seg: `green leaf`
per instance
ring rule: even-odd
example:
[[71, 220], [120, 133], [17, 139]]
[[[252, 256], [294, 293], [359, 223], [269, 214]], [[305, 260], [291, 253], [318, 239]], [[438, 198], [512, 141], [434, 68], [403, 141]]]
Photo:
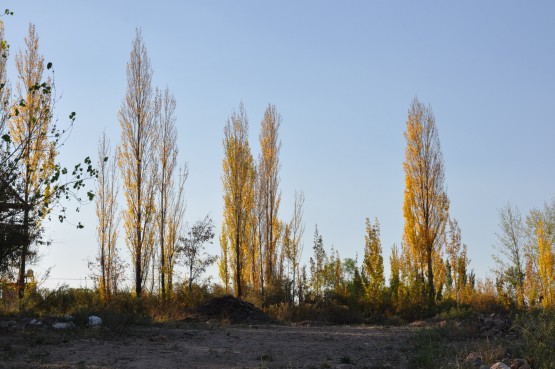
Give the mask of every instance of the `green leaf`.
[[11, 142], [11, 138], [9, 134], [5, 134], [2, 136], [2, 140], [3, 140], [8, 143]]
[[47, 63], [47, 68], [48, 70], [52, 68], [52, 63], [50, 62]]

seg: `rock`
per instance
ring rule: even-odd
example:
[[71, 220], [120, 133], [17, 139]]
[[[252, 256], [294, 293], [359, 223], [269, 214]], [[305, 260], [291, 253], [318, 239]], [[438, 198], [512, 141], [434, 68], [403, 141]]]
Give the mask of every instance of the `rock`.
[[42, 320], [38, 319], [32, 319], [29, 323], [29, 325], [34, 326], [42, 326], [43, 324]]
[[58, 322], [56, 323], [55, 323], [51, 326], [55, 329], [68, 329], [75, 328], [75, 324], [72, 322]]
[[508, 334], [511, 327], [511, 323], [508, 317], [495, 314], [485, 315], [487, 314], [482, 314], [479, 316], [478, 329], [478, 334], [482, 337], [491, 337], [496, 338], [500, 336], [504, 336]]
[[1, 321], [0, 324], [0, 328], [6, 329], [11, 330], [9, 329], [13, 328], [18, 324], [14, 321], [13, 320], [9, 321]]
[[514, 358], [512, 365], [511, 363], [510, 369], [531, 369], [530, 365], [529, 365], [525, 359], [516, 358], [515, 360]]
[[506, 365], [506, 364], [502, 362], [498, 362], [491, 366], [490, 369], [510, 369], [510, 367]]
[[88, 317], [88, 326], [91, 327], [98, 327], [102, 326], [103, 321], [102, 320], [100, 317], [93, 315], [92, 315]]
[[424, 321], [420, 320], [416, 321], [413, 321], [413, 322], [409, 324], [409, 326], [418, 327], [423, 327], [427, 325], [428, 324]]
[[482, 366], [483, 362], [482, 355], [477, 352], [472, 352], [466, 357], [465, 362], [466, 363], [471, 365], [474, 367], [478, 368]]

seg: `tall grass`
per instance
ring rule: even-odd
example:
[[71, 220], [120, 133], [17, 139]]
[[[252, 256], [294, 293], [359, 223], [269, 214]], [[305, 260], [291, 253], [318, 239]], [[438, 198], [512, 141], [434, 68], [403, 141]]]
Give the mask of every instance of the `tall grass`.
[[522, 315], [518, 316], [514, 324], [514, 328], [519, 334], [523, 342], [523, 350], [528, 360], [535, 369], [551, 369], [555, 368], [555, 311], [553, 308], [546, 310], [532, 310]]

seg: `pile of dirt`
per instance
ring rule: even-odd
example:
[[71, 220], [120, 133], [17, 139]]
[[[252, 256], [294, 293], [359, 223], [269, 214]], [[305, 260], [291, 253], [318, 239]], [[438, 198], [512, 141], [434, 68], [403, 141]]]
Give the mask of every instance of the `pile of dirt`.
[[276, 323], [273, 319], [252, 304], [229, 295], [215, 298], [198, 308], [184, 320], [189, 321], [202, 321], [217, 320], [222, 322], [226, 322], [230, 324], [267, 324]]

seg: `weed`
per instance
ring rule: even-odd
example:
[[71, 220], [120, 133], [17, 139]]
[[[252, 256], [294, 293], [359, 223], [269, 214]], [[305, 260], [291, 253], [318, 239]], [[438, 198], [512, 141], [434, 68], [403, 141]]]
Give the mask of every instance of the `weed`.
[[350, 356], [346, 355], [342, 357], [341, 356], [340, 363], [343, 364], [350, 364], [354, 365], [355, 363], [351, 358]]
[[465, 328], [449, 322], [441, 327], [424, 328], [416, 333], [412, 339], [413, 353], [409, 363], [409, 367], [416, 369], [432, 368], [444, 366], [455, 358], [459, 349], [459, 345], [466, 342], [470, 337], [469, 331]]
[[273, 357], [272, 356], [268, 354], [263, 354], [265, 355], [261, 355], [256, 358], [257, 360], [262, 361], [270, 362], [273, 361]]
[[519, 333], [523, 341], [523, 349], [525, 354], [532, 364], [534, 368], [541, 369], [552, 369], [555, 362], [555, 310], [542, 310], [540, 311], [531, 311], [521, 316], [518, 316], [514, 325], [515, 330]]

